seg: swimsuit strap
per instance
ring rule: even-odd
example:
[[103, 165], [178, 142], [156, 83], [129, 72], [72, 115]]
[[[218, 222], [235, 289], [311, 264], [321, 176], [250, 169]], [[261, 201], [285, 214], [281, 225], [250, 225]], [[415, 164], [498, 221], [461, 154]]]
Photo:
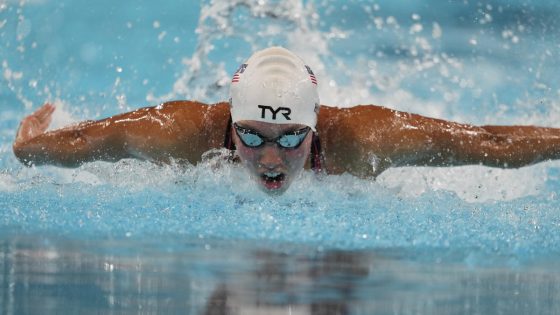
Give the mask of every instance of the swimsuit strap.
[[[323, 164], [324, 158], [321, 149], [319, 136], [315, 133], [312, 134], [311, 157], [311, 169], [317, 174], [323, 172]], [[224, 147], [230, 151], [229, 159], [232, 160], [234, 159], [234, 154], [236, 147], [232, 137], [232, 119], [230, 116], [225, 133], [224, 143]]]
[[233, 142], [232, 133], [232, 119], [230, 115], [225, 133], [224, 146], [225, 148], [229, 150], [234, 151], [236, 150], [235, 143]]
[[311, 169], [317, 174], [322, 173], [323, 169], [324, 156], [323, 155], [321, 148], [319, 136], [314, 132], [312, 136], [311, 153]]

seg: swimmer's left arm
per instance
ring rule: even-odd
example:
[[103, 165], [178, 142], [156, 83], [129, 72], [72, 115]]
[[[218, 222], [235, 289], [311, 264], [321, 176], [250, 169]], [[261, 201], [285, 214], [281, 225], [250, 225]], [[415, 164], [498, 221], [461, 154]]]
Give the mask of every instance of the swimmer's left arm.
[[530, 126], [477, 126], [436, 119], [375, 106], [358, 106], [353, 108], [341, 110], [341, 126], [351, 126], [341, 130], [348, 135], [341, 138], [352, 138], [356, 141], [337, 151], [345, 152], [346, 160], [334, 164], [343, 170], [359, 176], [376, 176], [389, 167], [400, 166], [436, 166], [481, 165], [504, 168], [517, 168], [552, 159], [560, 159], [560, 129]]
[[384, 137], [386, 150], [382, 156], [389, 160], [395, 166], [449, 166], [478, 164], [492, 167], [511, 168], [517, 168], [548, 160], [560, 158], [560, 129], [530, 126], [476, 126], [395, 111], [391, 111], [385, 124], [390, 134], [386, 133]]
[[530, 165], [549, 160], [560, 159], [560, 129], [532, 126], [497, 126], [493, 125], [479, 126], [472, 126], [453, 123], [450, 130], [441, 130], [438, 140], [441, 144], [446, 160], [442, 161], [444, 166], [450, 162], [450, 165], [479, 164], [492, 167], [511, 168], [517, 168]]

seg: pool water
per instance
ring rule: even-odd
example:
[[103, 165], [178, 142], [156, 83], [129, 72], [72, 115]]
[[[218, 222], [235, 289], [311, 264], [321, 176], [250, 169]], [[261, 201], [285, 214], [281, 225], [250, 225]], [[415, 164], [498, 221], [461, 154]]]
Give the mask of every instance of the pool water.
[[85, 119], [96, 119], [173, 99], [195, 99], [210, 103], [227, 99], [229, 77], [251, 52], [272, 45], [283, 45], [301, 55], [317, 74], [322, 104], [345, 107], [360, 104], [376, 104], [435, 117], [476, 124], [533, 124], [560, 128], [559, 22], [560, 4], [555, 1], [426, 1], [406, 4], [389, 1], [204, 1], [200, 2], [0, 0], [0, 114], [0, 314], [441, 314], [560, 314], [560, 201], [560, 162], [552, 161], [511, 171], [475, 166], [444, 168], [400, 168], [387, 171], [374, 182], [347, 175], [320, 177], [306, 172], [280, 197], [267, 197], [251, 183], [242, 167], [222, 164], [216, 151], [197, 166], [159, 165], [132, 160], [88, 163], [74, 170], [49, 166], [28, 168], [19, 165], [10, 148], [20, 119], [47, 100], [57, 105], [52, 129]]

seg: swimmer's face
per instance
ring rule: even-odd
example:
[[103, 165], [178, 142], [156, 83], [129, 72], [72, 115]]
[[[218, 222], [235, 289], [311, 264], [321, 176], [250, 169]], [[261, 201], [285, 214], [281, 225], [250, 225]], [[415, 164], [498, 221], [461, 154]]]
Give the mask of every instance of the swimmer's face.
[[[283, 148], [275, 142], [266, 142], [260, 147], [252, 148], [244, 144], [237, 133], [234, 126], [232, 132], [234, 142], [236, 146], [238, 155], [243, 163], [248, 169], [251, 176], [259, 185], [261, 189], [270, 194], [281, 194], [286, 191], [290, 184], [303, 168], [309, 155], [312, 139], [312, 131], [308, 132], [303, 141], [297, 148]], [[274, 139], [288, 133], [301, 130], [307, 126], [296, 124], [275, 124], [256, 121], [247, 120], [237, 122], [236, 125], [240, 127], [256, 133], [268, 139]]]

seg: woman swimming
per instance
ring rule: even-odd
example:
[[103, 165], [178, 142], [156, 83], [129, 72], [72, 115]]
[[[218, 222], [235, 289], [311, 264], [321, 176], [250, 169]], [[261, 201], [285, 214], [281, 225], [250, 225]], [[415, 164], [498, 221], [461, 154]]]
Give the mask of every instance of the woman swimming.
[[302, 169], [310, 168], [330, 174], [350, 173], [360, 177], [374, 177], [390, 167], [407, 166], [448, 166], [474, 164], [506, 168], [516, 168], [560, 157], [560, 129], [529, 126], [475, 126], [426, 117], [373, 105], [363, 105], [350, 108], [320, 106], [316, 79], [311, 68], [289, 50], [279, 47], [271, 47], [255, 53], [235, 72], [231, 84], [229, 102], [208, 105], [192, 101], [173, 101], [153, 107], [144, 108], [96, 121], [89, 121], [47, 132], [55, 106], [46, 104], [22, 120], [13, 145], [13, 150], [17, 158], [26, 165], [50, 164], [68, 167], [76, 167], [86, 162], [98, 160], [115, 161], [125, 158], [133, 158], [162, 162], [178, 160], [196, 164], [205, 152], [225, 146], [235, 154], [263, 190], [271, 194], [283, 194]]

